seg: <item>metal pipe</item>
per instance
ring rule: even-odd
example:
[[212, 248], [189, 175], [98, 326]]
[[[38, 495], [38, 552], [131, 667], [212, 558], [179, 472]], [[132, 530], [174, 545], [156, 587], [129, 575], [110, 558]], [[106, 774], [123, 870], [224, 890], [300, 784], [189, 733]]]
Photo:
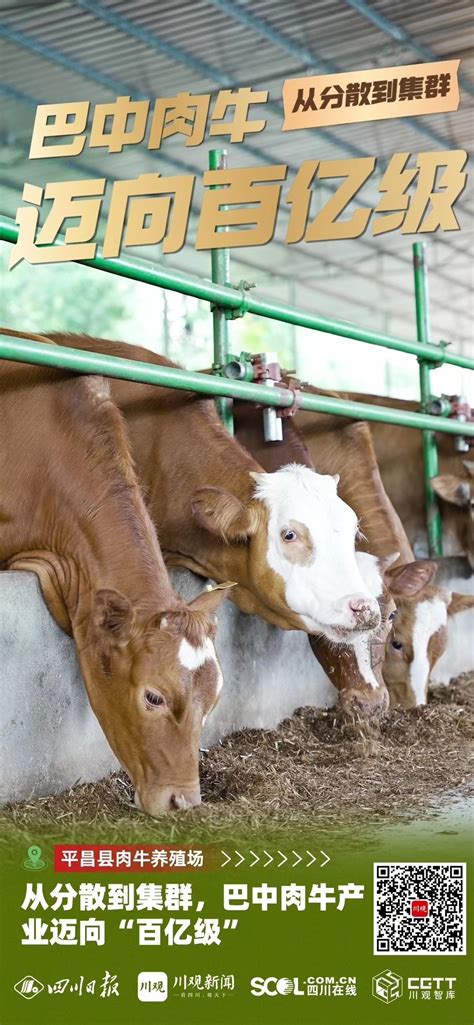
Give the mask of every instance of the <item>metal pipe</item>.
[[[443, 346], [404, 340], [365, 329], [346, 321], [339, 321], [301, 310], [295, 307], [258, 298], [253, 294], [243, 294], [234, 288], [199, 279], [194, 276], [143, 261], [118, 258], [107, 260], [99, 255], [92, 260], [79, 262], [91, 267], [124, 277], [165, 288], [184, 294], [191, 295], [230, 310], [253, 313], [271, 319], [364, 342], [407, 353], [432, 362], [439, 362], [474, 370], [474, 361], [467, 356], [446, 350]], [[17, 243], [19, 229], [13, 220], [0, 216], [0, 240]]]
[[[267, 406], [286, 407], [293, 404], [293, 395], [290, 390], [241, 381], [139, 361], [39, 342], [30, 339], [0, 334], [0, 358], [14, 361], [47, 366], [83, 374], [102, 374], [109, 377], [197, 392], [201, 394], [225, 396], [258, 403]], [[363, 403], [303, 393], [300, 407], [304, 410], [329, 413], [355, 419], [379, 421], [419, 429], [432, 429], [445, 433], [474, 437], [474, 423], [461, 424], [457, 421]]]
[[[430, 556], [443, 556], [443, 547], [442, 522], [437, 497], [431, 486], [431, 478], [436, 477], [439, 471], [436, 436], [433, 430], [424, 430], [422, 434], [424, 488], [429, 552]], [[430, 326], [428, 273], [425, 242], [414, 242], [413, 247], [414, 279], [417, 333], [418, 340], [427, 346], [430, 342]], [[420, 407], [423, 414], [427, 411], [431, 399], [430, 376], [430, 364], [425, 361], [419, 361], [419, 378], [421, 403]]]
[[[213, 327], [214, 361], [214, 372], [220, 375], [227, 361], [229, 350], [228, 313], [226, 308], [214, 303], [212, 307]], [[211, 269], [212, 281], [218, 285], [230, 285], [230, 254], [227, 248], [211, 249]], [[230, 434], [234, 433], [233, 422], [232, 399], [220, 397], [216, 401], [219, 415], [224, 425]], [[209, 170], [225, 169], [227, 165], [227, 153], [225, 149], [218, 148], [209, 151]], [[221, 230], [227, 231], [226, 226]]]

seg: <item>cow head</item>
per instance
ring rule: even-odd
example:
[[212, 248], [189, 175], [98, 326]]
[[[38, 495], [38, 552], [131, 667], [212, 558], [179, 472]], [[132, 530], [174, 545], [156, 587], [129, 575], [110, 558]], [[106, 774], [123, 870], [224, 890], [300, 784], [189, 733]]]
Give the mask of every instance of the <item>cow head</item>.
[[205, 592], [188, 605], [177, 602], [173, 608], [145, 616], [116, 590], [101, 590], [96, 593], [86, 643], [80, 653], [81, 666], [91, 704], [111, 746], [135, 786], [135, 804], [150, 815], [200, 804], [199, 761], [199, 744], [203, 722], [218, 701], [222, 678], [214, 647], [216, 624], [215, 610], [229, 591], [224, 588]]
[[461, 536], [460, 540], [462, 547], [469, 561], [472, 570], [474, 571], [474, 462], [466, 460], [463, 464], [467, 473], [466, 477], [450, 474], [442, 475], [432, 478], [430, 482], [435, 493], [445, 502], [458, 508], [462, 516], [460, 523]]
[[325, 670], [331, 682], [340, 693], [340, 704], [343, 711], [351, 717], [367, 718], [385, 711], [388, 707], [389, 699], [382, 672], [384, 657], [385, 642], [391, 630], [396, 607], [385, 580], [386, 571], [400, 557], [398, 552], [386, 557], [379, 557], [363, 552], [356, 552], [356, 560], [369, 592], [378, 602], [380, 609], [380, 623], [377, 629], [360, 634], [350, 643], [335, 645], [324, 638], [309, 637], [312, 650]]
[[259, 614], [280, 627], [320, 634], [335, 642], [350, 641], [362, 632], [376, 629], [380, 622], [379, 605], [367, 589], [355, 556], [355, 542], [358, 528], [356, 514], [337, 495], [338, 477], [321, 475], [304, 466], [292, 464], [274, 473], [250, 472], [255, 487], [246, 503], [221, 488], [207, 487], [199, 489], [192, 499], [192, 511], [200, 526], [220, 537], [229, 546], [229, 568], [232, 564], [232, 548], [240, 549], [240, 564], [245, 563], [248, 587], [237, 587], [233, 597], [244, 611]]
[[391, 593], [396, 603], [397, 609], [392, 631], [386, 642], [383, 675], [389, 691], [392, 704], [410, 707], [425, 704], [431, 671], [446, 648], [448, 618], [465, 609], [474, 607], [474, 596], [458, 594], [430, 585], [437, 568], [436, 563], [427, 561], [415, 561], [392, 569], [388, 575]]

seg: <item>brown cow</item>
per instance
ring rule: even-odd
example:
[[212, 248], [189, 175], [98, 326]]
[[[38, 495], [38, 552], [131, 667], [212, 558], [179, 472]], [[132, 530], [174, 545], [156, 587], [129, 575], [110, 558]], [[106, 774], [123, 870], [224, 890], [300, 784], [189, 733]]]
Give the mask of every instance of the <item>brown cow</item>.
[[[391, 629], [395, 607], [384, 581], [385, 574], [399, 556], [398, 551], [390, 555], [381, 554], [383, 550], [403, 539], [401, 531], [394, 532], [389, 516], [388, 533], [384, 544], [376, 546], [381, 557], [360, 551], [356, 555], [361, 572], [371, 592], [379, 602], [381, 613], [381, 625], [374, 634], [360, 636], [352, 645], [335, 644], [320, 636], [310, 635], [311, 648], [333, 684], [340, 691], [342, 707], [356, 711], [383, 708], [387, 697], [382, 672], [385, 643]], [[291, 420], [283, 420], [283, 441], [279, 443], [265, 443], [262, 428], [262, 411], [252, 404], [245, 402], [234, 402], [234, 423], [236, 435], [241, 444], [270, 472], [275, 472], [283, 465], [291, 461], [314, 469], [314, 463], [300, 432]], [[330, 418], [330, 423], [322, 423], [320, 417], [316, 415], [314, 428], [323, 435], [324, 473], [332, 466], [342, 477], [339, 483], [340, 492], [345, 494], [347, 487], [347, 463], [357, 474], [357, 494], [364, 499], [358, 504], [365, 509], [366, 502], [373, 500], [373, 484], [372, 469], [369, 465], [364, 480], [367, 439], [370, 447], [370, 436], [366, 425], [348, 426], [338, 418], [338, 434], [335, 442], [330, 433], [335, 417]], [[386, 517], [382, 512], [377, 519], [378, 530], [387, 530]], [[354, 493], [349, 504], [354, 507]], [[344, 464], [340, 459], [344, 452]]]
[[0, 420], [2, 430], [0, 524], [0, 560], [4, 569], [33, 571], [38, 575], [44, 597], [57, 623], [73, 636], [90, 702], [115, 753], [135, 784], [137, 806], [151, 814], [199, 803], [199, 742], [203, 720], [217, 701], [222, 680], [214, 649], [215, 611], [226, 590], [202, 594], [188, 606], [173, 592], [153, 527], [135, 477], [121, 415], [110, 400], [108, 384], [100, 377], [78, 377], [43, 368], [28, 367], [3, 361], [0, 366]]
[[[413, 561], [413, 554], [402, 523], [385, 490], [379, 470], [369, 425], [365, 423], [350, 423], [333, 415], [308, 413], [300, 411], [295, 418], [295, 424], [317, 469], [323, 472], [329, 464], [341, 474], [340, 492], [342, 496], [354, 509], [359, 517], [360, 529], [365, 539], [365, 548], [378, 555], [386, 554], [397, 548], [400, 552], [399, 564], [386, 572], [385, 578], [398, 607], [392, 634], [387, 638], [383, 674], [393, 701], [408, 707], [426, 703], [430, 672], [447, 647], [447, 618], [474, 605], [473, 596], [454, 594], [448, 589], [432, 585], [437, 568], [436, 562]], [[337, 394], [327, 392], [305, 384], [305, 390], [319, 394]]]
[[[427, 552], [423, 472], [422, 442], [421, 431], [374, 422], [370, 426], [377, 459], [386, 490], [402, 520], [413, 548], [420, 554]], [[474, 571], [474, 464], [455, 450], [452, 436], [440, 432], [436, 435], [439, 457], [439, 474], [432, 482], [433, 488], [441, 500], [440, 506], [443, 523], [443, 553], [448, 556], [465, 555]], [[416, 402], [360, 393], [344, 393], [343, 397], [411, 412], [420, 409]]]
[[[238, 583], [230, 596], [243, 611], [257, 614], [279, 627], [321, 634], [336, 643], [350, 642], [366, 632], [370, 633], [380, 625], [380, 610], [363, 577], [355, 556], [356, 519], [351, 509], [338, 498], [332, 475], [320, 475], [301, 466], [292, 466], [267, 474], [221, 426], [212, 401], [200, 399], [192, 394], [113, 379], [111, 394], [126, 418], [139, 475], [145, 487], [147, 503], [168, 561], [220, 581], [231, 579]], [[165, 358], [135, 346], [82, 336], [52, 334], [55, 343], [170, 366]], [[384, 703], [385, 695], [371, 690], [366, 699], [372, 704]]]
[[[268, 469], [275, 469], [281, 461], [292, 459], [327, 473], [329, 467], [341, 475], [339, 488], [341, 495], [358, 514], [361, 533], [359, 545], [380, 556], [399, 550], [401, 564], [392, 569], [385, 567], [385, 581], [397, 605], [397, 613], [392, 634], [386, 639], [383, 675], [390, 691], [392, 701], [409, 707], [426, 702], [430, 671], [445, 649], [447, 640], [446, 624], [448, 616], [474, 604], [470, 596], [454, 595], [442, 588], [432, 587], [431, 582], [437, 568], [436, 563], [421, 561], [415, 562], [405, 531], [384, 489], [378, 468], [369, 427], [366, 423], [349, 423], [344, 419], [333, 415], [298, 412], [294, 422], [284, 422], [284, 444], [264, 444], [260, 416], [246, 403], [235, 404], [237, 432], [240, 439]], [[341, 669], [331, 652], [326, 651], [324, 641], [312, 643], [313, 650], [337, 687]], [[344, 661], [344, 677], [352, 673], [356, 679], [362, 660], [349, 671], [347, 652]], [[305, 390], [319, 391], [305, 384]]]
[[331, 682], [339, 690], [341, 708], [350, 715], [367, 717], [372, 713], [379, 713], [388, 707], [389, 702], [383, 670], [386, 644], [391, 632], [393, 620], [396, 614], [396, 606], [386, 582], [388, 568], [397, 557], [398, 553], [385, 557], [379, 557], [363, 552], [357, 552], [356, 557], [364, 577], [378, 601], [381, 613], [381, 626], [370, 635], [362, 635], [350, 644], [332, 644], [323, 638], [310, 635], [309, 640], [312, 650]]
[[[212, 579], [237, 581], [230, 597], [244, 612], [257, 614], [281, 628], [321, 632], [333, 640], [345, 639], [379, 625], [379, 608], [367, 590], [355, 559], [356, 520], [352, 510], [337, 496], [337, 484], [331, 475], [321, 475], [298, 465], [270, 475], [226, 433], [219, 420], [212, 400], [202, 400], [194, 394], [118, 380], [110, 381], [112, 397], [125, 416], [139, 475], [145, 488], [147, 504], [170, 563], [182, 565]], [[172, 366], [165, 358], [133, 345], [81, 336], [52, 334], [54, 343]], [[294, 546], [289, 538], [294, 521], [301, 527], [301, 538]]]

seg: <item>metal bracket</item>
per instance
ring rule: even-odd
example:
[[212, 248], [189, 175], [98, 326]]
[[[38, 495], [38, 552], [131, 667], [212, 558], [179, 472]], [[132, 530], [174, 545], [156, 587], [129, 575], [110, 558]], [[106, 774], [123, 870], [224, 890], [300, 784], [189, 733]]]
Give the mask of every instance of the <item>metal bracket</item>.
[[295, 415], [302, 404], [303, 394], [302, 388], [297, 386], [283, 385], [293, 394], [293, 402], [290, 406], [284, 407], [279, 407], [277, 410], [277, 416], [281, 418], [287, 418]]
[[437, 369], [443, 366], [445, 361], [443, 357], [446, 349], [451, 343], [443, 340], [441, 340], [437, 346], [440, 350], [440, 359], [437, 361], [433, 361], [432, 357], [428, 356], [427, 357], [418, 355], [417, 358], [418, 365], [426, 365], [431, 370]]
[[[443, 394], [440, 396], [431, 396], [424, 411], [434, 416], [454, 420], [463, 423], [472, 423], [474, 419], [473, 412], [468, 401], [464, 396], [456, 395], [447, 395]], [[466, 452], [470, 449], [472, 442], [471, 438], [459, 434], [454, 437], [454, 449], [458, 452]]]
[[232, 308], [228, 311], [230, 319], [237, 319], [243, 317], [248, 311], [248, 297], [246, 293], [252, 288], [256, 287], [256, 284], [241, 278], [237, 286], [232, 286], [236, 291], [240, 291], [241, 295], [241, 301], [238, 307]]
[[241, 351], [239, 355], [229, 353], [226, 362], [221, 368], [221, 374], [229, 379], [238, 380], [242, 380], [250, 382], [254, 381], [254, 367], [251, 353]]

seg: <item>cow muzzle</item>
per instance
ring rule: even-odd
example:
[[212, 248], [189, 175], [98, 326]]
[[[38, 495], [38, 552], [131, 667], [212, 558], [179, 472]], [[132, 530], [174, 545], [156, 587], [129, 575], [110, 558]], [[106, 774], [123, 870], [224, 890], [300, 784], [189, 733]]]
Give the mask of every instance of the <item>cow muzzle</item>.
[[387, 689], [383, 685], [376, 689], [364, 686], [351, 686], [340, 690], [340, 706], [342, 714], [347, 720], [357, 722], [380, 718], [387, 712], [389, 705], [389, 697]]
[[134, 802], [138, 809], [155, 818], [170, 811], [185, 810], [199, 806], [201, 802], [201, 797], [199, 783], [191, 786], [167, 786], [161, 789], [155, 789], [149, 793], [143, 793], [135, 792]]
[[377, 601], [369, 596], [361, 594], [352, 594], [340, 600], [336, 605], [337, 619], [335, 626], [339, 627], [341, 634], [345, 632], [357, 632], [377, 629], [381, 621], [380, 609]]

